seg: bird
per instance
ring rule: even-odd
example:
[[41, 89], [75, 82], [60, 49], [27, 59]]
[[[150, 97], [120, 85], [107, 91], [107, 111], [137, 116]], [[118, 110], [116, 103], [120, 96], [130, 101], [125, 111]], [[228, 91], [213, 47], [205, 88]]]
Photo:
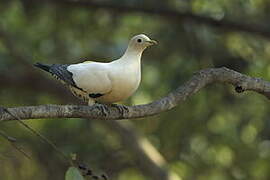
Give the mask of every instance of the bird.
[[87, 102], [89, 106], [93, 105], [97, 103], [104, 104], [111, 104], [126, 100], [128, 98], [136, 91], [139, 86], [141, 79], [141, 59], [143, 51], [148, 47], [157, 44], [157, 41], [151, 39], [144, 34], [139, 34], [131, 38], [124, 54], [120, 58], [107, 63], [103, 62], [86, 61], [78, 64], [54, 64], [48, 65], [37, 62], [33, 65], [49, 73], [54, 77], [68, 87], [71, 92], [77, 97], [85, 102]]

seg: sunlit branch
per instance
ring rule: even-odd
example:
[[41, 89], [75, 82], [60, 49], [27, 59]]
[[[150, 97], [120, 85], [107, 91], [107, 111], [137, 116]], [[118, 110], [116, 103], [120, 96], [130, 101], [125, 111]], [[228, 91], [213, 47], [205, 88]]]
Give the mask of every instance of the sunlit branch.
[[[191, 96], [207, 85], [215, 83], [227, 83], [235, 86], [235, 90], [238, 92], [248, 91], [254, 91], [270, 98], [270, 83], [259, 78], [254, 78], [226, 68], [212, 68], [208, 69], [202, 70], [193, 75], [191, 79], [166, 96], [160, 99], [148, 104], [124, 107], [121, 105], [110, 106], [104, 105], [104, 107], [93, 105], [95, 106], [69, 105], [49, 105], [31, 106], [8, 108], [8, 110], [21, 119], [57, 118], [86, 118], [104, 120], [113, 120], [128, 119], [141, 118], [149, 116], [152, 116], [171, 109], [184, 102], [187, 98]], [[4, 111], [0, 111], [0, 121], [9, 120], [14, 120], [14, 118]]]

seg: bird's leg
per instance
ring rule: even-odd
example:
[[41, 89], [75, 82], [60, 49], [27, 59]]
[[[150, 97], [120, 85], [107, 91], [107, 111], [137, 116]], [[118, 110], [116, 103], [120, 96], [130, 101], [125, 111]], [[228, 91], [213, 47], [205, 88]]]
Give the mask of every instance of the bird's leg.
[[96, 103], [92, 106], [95, 107], [102, 113], [102, 116], [103, 114], [106, 118], [109, 114], [108, 106], [104, 104], [103, 104]]
[[4, 108], [0, 106], [0, 112], [1, 114], [5, 112], [5, 108]]
[[106, 105], [97, 103], [91, 98], [89, 98], [88, 103], [89, 106], [92, 106], [96, 108], [101, 111], [102, 115], [106, 116], [104, 117], [108, 116], [109, 112], [108, 114], [108, 109]]
[[88, 101], [88, 106], [92, 106], [95, 105], [95, 101], [91, 98], [89, 98]]
[[7, 108], [0, 106], [0, 111], [7, 111]]
[[[0, 106], [0, 116], [1, 118], [6, 111], [5, 108], [4, 108]], [[0, 119], [0, 121], [1, 121], [1, 120]]]
[[128, 107], [124, 105], [112, 104], [104, 104], [96, 103], [91, 97], [88, 101], [88, 105], [90, 106], [94, 106], [102, 112], [102, 113], [105, 117], [108, 116], [109, 112], [108, 107], [109, 106], [116, 108], [118, 111], [119, 109], [120, 115], [121, 113], [123, 117], [127, 117], [127, 116], [129, 112], [129, 111]]
[[108, 180], [108, 179], [107, 175], [103, 174], [101, 176], [104, 180]]
[[8, 114], [8, 110], [5, 108], [1, 106], [0, 107], [0, 115], [4, 114], [6, 111]]

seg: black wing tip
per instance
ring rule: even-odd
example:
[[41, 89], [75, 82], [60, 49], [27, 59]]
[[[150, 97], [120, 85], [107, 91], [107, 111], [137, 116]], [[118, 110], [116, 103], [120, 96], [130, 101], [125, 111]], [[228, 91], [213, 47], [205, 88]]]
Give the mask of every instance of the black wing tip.
[[34, 64], [33, 65], [33, 66], [38, 67], [45, 65], [44, 64], [37, 62]]
[[89, 94], [89, 97], [92, 98], [98, 98], [104, 95], [105, 94], [97, 93], [93, 93]]
[[34, 66], [44, 70], [48, 72], [50, 71], [50, 67], [51, 66], [47, 65], [37, 62], [38, 63], [33, 64]]

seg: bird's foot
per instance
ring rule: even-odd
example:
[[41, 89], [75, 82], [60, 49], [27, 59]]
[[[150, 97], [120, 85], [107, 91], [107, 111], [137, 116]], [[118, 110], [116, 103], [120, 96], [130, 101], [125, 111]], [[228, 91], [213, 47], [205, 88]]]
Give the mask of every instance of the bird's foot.
[[5, 112], [5, 108], [4, 108], [0, 106], [0, 114], [4, 113]]
[[117, 108], [119, 110], [120, 114], [122, 114], [123, 117], [127, 117], [129, 113], [129, 108], [126, 106], [125, 105], [111, 104], [111, 106]]
[[104, 104], [101, 104], [97, 103], [93, 105], [93, 107], [98, 109], [102, 114], [103, 116], [107, 117], [109, 114], [108, 106]]
[[5, 108], [0, 106], [0, 122], [2, 118], [4, 114], [5, 113], [11, 114], [10, 113], [6, 108]]
[[7, 111], [7, 108], [6, 108], [2, 106], [0, 106], [0, 110]]
[[2, 114], [8, 111], [7, 109], [1, 106], [0, 107], [0, 114]]

